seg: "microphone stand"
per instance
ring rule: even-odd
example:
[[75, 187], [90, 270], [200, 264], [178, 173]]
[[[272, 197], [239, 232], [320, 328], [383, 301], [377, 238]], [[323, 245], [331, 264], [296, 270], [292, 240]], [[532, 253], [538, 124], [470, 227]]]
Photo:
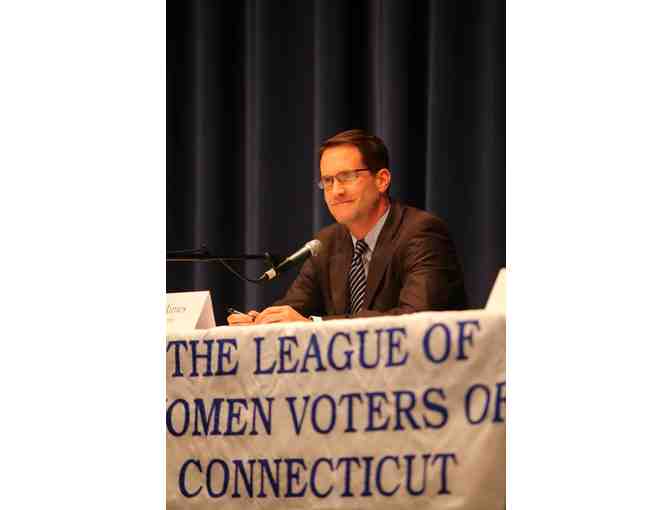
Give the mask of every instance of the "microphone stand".
[[231, 256], [215, 255], [211, 254], [206, 246], [204, 245], [200, 248], [188, 250], [168, 251], [166, 257], [166, 262], [217, 262], [223, 265], [236, 276], [245, 281], [258, 284], [266, 279], [262, 276], [257, 279], [250, 279], [240, 274], [228, 264], [231, 262], [235, 262], [251, 260], [265, 260], [270, 269], [277, 269], [276, 258], [267, 252], [263, 254], [244, 254]]

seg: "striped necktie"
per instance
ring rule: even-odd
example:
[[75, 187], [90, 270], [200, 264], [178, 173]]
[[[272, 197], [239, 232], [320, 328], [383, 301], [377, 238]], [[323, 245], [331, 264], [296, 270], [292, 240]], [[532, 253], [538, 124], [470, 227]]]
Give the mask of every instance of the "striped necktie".
[[351, 268], [349, 274], [350, 294], [351, 298], [350, 303], [351, 313], [356, 314], [361, 308], [364, 300], [364, 296], [366, 288], [366, 277], [363, 260], [364, 253], [368, 250], [368, 246], [364, 240], [358, 240], [356, 243]]

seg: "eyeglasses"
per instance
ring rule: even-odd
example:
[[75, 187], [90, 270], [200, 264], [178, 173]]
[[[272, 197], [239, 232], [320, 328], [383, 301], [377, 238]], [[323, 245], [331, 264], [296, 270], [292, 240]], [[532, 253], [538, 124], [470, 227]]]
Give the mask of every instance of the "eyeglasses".
[[353, 183], [357, 178], [359, 172], [368, 172], [371, 170], [366, 168], [364, 169], [357, 169], [342, 171], [333, 176], [325, 176], [321, 177], [317, 184], [318, 188], [322, 190], [327, 189], [332, 189], [334, 182], [335, 178], [341, 185], [345, 185]]

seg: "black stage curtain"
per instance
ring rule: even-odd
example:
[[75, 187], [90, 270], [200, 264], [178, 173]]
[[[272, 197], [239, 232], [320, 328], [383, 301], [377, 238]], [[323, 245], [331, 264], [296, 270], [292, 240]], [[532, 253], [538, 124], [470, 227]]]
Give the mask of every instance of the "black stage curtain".
[[[439, 215], [449, 223], [462, 260], [471, 307], [483, 307], [498, 270], [505, 265], [505, 9], [503, 0], [422, 1], [380, 0], [358, 1], [169, 1], [167, 13], [167, 250], [199, 247], [204, 244], [216, 254], [264, 253], [289, 254], [312, 238], [319, 229], [333, 221], [315, 184], [320, 171], [316, 151], [322, 140], [345, 129], [362, 128], [381, 136], [390, 150], [393, 198]], [[225, 323], [225, 307], [261, 309], [284, 294], [296, 274], [296, 269], [263, 286], [240, 282], [220, 264], [167, 263], [167, 291], [211, 290], [218, 324]], [[266, 266], [253, 262], [237, 266], [249, 276], [258, 276]]]

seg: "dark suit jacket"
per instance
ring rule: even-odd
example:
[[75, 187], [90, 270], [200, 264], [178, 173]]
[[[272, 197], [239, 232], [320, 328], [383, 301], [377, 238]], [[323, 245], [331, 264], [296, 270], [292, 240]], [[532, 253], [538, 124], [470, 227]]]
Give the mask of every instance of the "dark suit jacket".
[[299, 274], [286, 294], [276, 305], [289, 305], [305, 316], [316, 315], [326, 319], [403, 314], [431, 310], [446, 310], [465, 309], [467, 305], [462, 269], [446, 224], [443, 220], [424, 211], [393, 202], [387, 219], [377, 240], [369, 266], [366, 291], [362, 308], [356, 315], [349, 315], [350, 296], [348, 279], [353, 253], [353, 246], [350, 234], [344, 226], [336, 223], [321, 230], [316, 237], [322, 244], [320, 253], [305, 262]]

